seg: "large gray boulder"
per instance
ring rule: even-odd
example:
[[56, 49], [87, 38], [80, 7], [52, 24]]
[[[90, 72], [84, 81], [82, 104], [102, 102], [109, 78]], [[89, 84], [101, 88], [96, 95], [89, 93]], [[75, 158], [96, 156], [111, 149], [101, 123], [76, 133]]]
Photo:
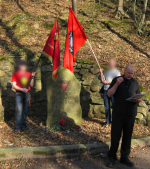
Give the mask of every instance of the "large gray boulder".
[[54, 124], [56, 119], [59, 120], [62, 118], [69, 119], [77, 125], [81, 125], [82, 113], [81, 107], [80, 104], [80, 97], [81, 85], [80, 83], [75, 76], [70, 70], [63, 68], [61, 68], [58, 73], [58, 76], [55, 82], [50, 77], [47, 81], [47, 126], [53, 125]]

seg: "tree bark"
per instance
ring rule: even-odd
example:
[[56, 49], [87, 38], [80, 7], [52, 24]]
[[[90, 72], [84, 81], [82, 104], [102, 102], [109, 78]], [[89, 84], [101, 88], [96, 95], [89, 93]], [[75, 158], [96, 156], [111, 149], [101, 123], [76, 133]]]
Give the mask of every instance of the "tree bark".
[[119, 0], [118, 8], [118, 12], [119, 11], [123, 14], [124, 14], [123, 5], [123, 0]]
[[144, 24], [146, 12], [147, 8], [148, 0], [144, 0], [144, 5], [141, 17], [140, 16], [140, 21], [138, 25], [137, 33], [141, 35], [142, 33], [142, 29]]
[[125, 13], [123, 7], [123, 0], [118, 0], [118, 5], [117, 12], [115, 18], [118, 19], [122, 19], [125, 15]]
[[77, 0], [72, 0], [72, 8], [77, 18]]

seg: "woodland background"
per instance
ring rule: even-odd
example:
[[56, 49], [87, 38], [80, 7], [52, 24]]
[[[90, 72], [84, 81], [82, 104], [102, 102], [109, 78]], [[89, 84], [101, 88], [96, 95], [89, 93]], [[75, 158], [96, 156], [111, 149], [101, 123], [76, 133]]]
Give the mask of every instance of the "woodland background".
[[[123, 74], [124, 67], [128, 64], [134, 64], [136, 68], [135, 77], [143, 87], [150, 91], [150, 64], [149, 60], [150, 54], [150, 47], [149, 43], [150, 39], [150, 2], [146, 0], [77, 0], [30, 0], [0, 0], [0, 60], [7, 60], [15, 62], [14, 58], [11, 56], [23, 56], [29, 60], [36, 61], [40, 55], [52, 27], [57, 16], [59, 18], [60, 40], [61, 56], [61, 60], [63, 60], [67, 27], [67, 23], [69, 10], [69, 5], [74, 7], [73, 9], [85, 31], [100, 63], [101, 64], [106, 65], [109, 58], [113, 57], [117, 58], [118, 68]], [[87, 43], [86, 43], [76, 55], [77, 58], [88, 59], [92, 61], [95, 61], [94, 57]]]

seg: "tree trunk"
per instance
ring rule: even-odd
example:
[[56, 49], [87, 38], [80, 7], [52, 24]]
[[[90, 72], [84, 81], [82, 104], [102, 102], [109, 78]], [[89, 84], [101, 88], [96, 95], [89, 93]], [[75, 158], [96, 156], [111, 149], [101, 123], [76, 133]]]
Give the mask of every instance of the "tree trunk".
[[77, 0], [72, 0], [72, 8], [77, 18]]
[[123, 0], [119, 0], [118, 8], [118, 12], [119, 11], [123, 14], [124, 14], [123, 5]]
[[122, 19], [124, 17], [128, 17], [126, 18], [130, 17], [124, 12], [123, 5], [123, 0], [118, 0], [118, 7], [117, 12], [115, 18], [118, 19]]
[[140, 16], [140, 21], [138, 25], [137, 33], [141, 35], [142, 35], [142, 29], [144, 24], [146, 12], [147, 8], [148, 0], [144, 0], [144, 5], [141, 17]]

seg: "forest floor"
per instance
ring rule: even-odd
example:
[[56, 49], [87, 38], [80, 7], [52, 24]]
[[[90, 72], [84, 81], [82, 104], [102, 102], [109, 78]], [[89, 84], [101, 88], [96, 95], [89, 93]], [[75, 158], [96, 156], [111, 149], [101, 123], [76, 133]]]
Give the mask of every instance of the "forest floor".
[[[28, 146], [32, 147], [45, 146], [67, 145], [78, 144], [87, 144], [103, 142], [109, 142], [111, 138], [111, 125], [105, 125], [105, 120], [95, 119], [97, 118], [90, 119], [88, 118], [82, 119], [81, 128], [80, 130], [71, 129], [67, 131], [52, 131], [48, 129], [45, 125], [45, 121], [46, 117], [37, 117], [33, 117], [27, 118], [27, 131], [25, 132], [20, 132], [14, 133], [14, 118], [6, 123], [1, 124], [0, 127], [1, 132], [0, 133], [0, 148], [13, 147], [23, 147]], [[150, 128], [141, 124], [135, 124], [133, 132], [132, 138], [141, 138], [150, 136]]]
[[[133, 8], [132, 4], [128, 2], [124, 4], [125, 8], [128, 8], [128, 15], [131, 17], [116, 21], [115, 16], [117, 0], [101, 0], [99, 4], [96, 0], [95, 4], [93, 0], [82, 0], [78, 2], [78, 18], [88, 37], [98, 58], [100, 64], [106, 65], [109, 58], [114, 57], [117, 59], [117, 65], [122, 74], [125, 66], [128, 64], [133, 64], [136, 68], [135, 77], [143, 87], [150, 91], [150, 60], [149, 62], [150, 54], [150, 38], [146, 36], [141, 37], [135, 33], [136, 31], [134, 26], [132, 10]], [[68, 15], [69, 11], [69, 4], [71, 7], [71, 0], [53, 0], [55, 1], [48, 0], [36, 1], [36, 12], [34, 1], [26, 0], [13, 1], [1, 0], [0, 13], [0, 53], [1, 59], [10, 59], [9, 56], [25, 56], [28, 60], [33, 58], [36, 60], [43, 48], [56, 17], [59, 17], [60, 40], [61, 58], [63, 59], [67, 26]], [[89, 59], [90, 60], [95, 61], [94, 57], [87, 43], [79, 50], [79, 51], [76, 55], [77, 58]], [[150, 21], [150, 10], [148, 6], [146, 19]]]
[[[108, 159], [107, 154], [101, 154], [103, 153], [96, 155], [91, 155], [77, 156], [71, 157], [65, 158], [67, 157], [59, 158], [55, 158], [51, 159], [47, 158], [41, 159], [25, 159], [19, 158], [12, 160], [0, 161], [0, 169], [15, 169], [13, 168], [22, 169], [69, 169], [108, 169], [106, 166]], [[149, 159], [150, 155], [150, 147], [146, 147], [142, 148], [134, 149], [131, 150], [130, 159], [132, 161], [135, 163], [135, 169], [150, 169], [150, 163]], [[120, 154], [118, 151], [118, 160], [117, 160], [114, 168], [117, 169], [129, 169], [132, 167], [128, 167], [120, 163], [119, 162]]]

